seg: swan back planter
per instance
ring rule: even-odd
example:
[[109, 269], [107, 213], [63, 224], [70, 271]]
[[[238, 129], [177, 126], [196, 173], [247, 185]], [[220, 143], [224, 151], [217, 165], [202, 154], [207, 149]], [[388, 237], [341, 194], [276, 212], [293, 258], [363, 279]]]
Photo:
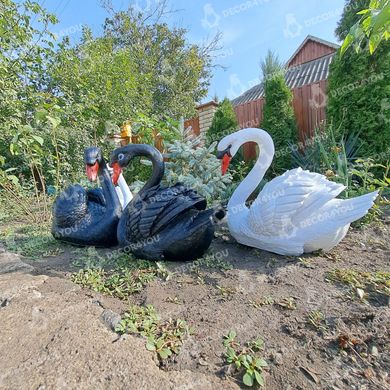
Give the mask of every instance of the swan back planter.
[[117, 245], [117, 226], [122, 212], [122, 208], [116, 191], [112, 183], [108, 168], [99, 148], [92, 147], [86, 149], [84, 153], [84, 159], [86, 166], [86, 172], [89, 180], [94, 181], [99, 177], [102, 189], [86, 190], [78, 184], [70, 186], [57, 197], [53, 205], [53, 211], [52, 234], [56, 239], [78, 245], [109, 246]]
[[206, 210], [207, 203], [205, 199], [191, 189], [180, 183], [167, 187], [160, 185], [164, 172], [164, 162], [161, 153], [155, 148], [149, 145], [133, 144], [115, 150], [111, 156], [111, 165], [114, 169], [113, 180], [115, 184], [123, 168], [127, 166], [134, 157], [141, 156], [149, 158], [152, 162], [153, 167], [151, 176], [144, 186], [127, 206], [124, 211], [118, 226], [118, 241], [120, 245], [127, 248], [138, 257], [154, 260], [192, 260], [202, 256], [209, 246], [214, 235], [214, 224], [211, 217], [215, 214], [213, 209]]
[[296, 256], [321, 249], [327, 251], [334, 247], [345, 237], [351, 222], [363, 217], [373, 205], [378, 192], [374, 192], [351, 199], [339, 199], [335, 198], [345, 189], [343, 185], [329, 181], [325, 176], [298, 168], [290, 170], [268, 182], [249, 208], [245, 202], [261, 181], [272, 162], [275, 151], [271, 136], [264, 130], [256, 128], [246, 128], [231, 134], [222, 139], [218, 145], [218, 156], [222, 161], [222, 173], [226, 172], [230, 161], [242, 145], [248, 142], [256, 142], [259, 147], [259, 156], [253, 168], [247, 176], [239, 185], [228, 202], [228, 226], [233, 237], [240, 243], [279, 254]]

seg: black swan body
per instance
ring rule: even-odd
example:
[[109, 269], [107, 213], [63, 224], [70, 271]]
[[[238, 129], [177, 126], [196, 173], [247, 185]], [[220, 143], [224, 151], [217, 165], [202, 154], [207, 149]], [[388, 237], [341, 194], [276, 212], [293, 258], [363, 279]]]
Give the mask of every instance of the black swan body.
[[132, 253], [139, 257], [151, 260], [193, 260], [203, 255], [208, 248], [214, 236], [213, 209], [205, 210], [207, 205], [206, 200], [194, 191], [180, 183], [170, 187], [159, 185], [164, 173], [164, 165], [163, 158], [160, 152], [150, 145], [133, 144], [116, 149], [112, 152], [110, 165], [114, 170], [113, 179], [114, 183], [124, 167], [136, 156], [143, 156], [149, 158], [153, 165], [153, 172], [151, 177], [125, 209], [120, 220], [117, 233], [120, 246], [128, 248]]
[[53, 209], [52, 235], [57, 239], [78, 245], [90, 245], [103, 247], [117, 245], [117, 227], [122, 211], [118, 197], [105, 161], [99, 148], [95, 147], [85, 148], [84, 157], [88, 179], [95, 182], [99, 176], [102, 188], [100, 189], [86, 190], [78, 184], [70, 186], [57, 197], [54, 203]]

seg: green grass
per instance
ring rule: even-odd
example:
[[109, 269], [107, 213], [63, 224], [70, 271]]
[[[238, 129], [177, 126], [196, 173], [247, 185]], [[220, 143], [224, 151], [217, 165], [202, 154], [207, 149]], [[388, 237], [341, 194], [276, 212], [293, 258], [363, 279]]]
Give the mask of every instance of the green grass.
[[310, 312], [307, 317], [307, 321], [312, 327], [318, 331], [324, 332], [324, 331], [328, 330], [328, 327], [324, 313], [318, 310], [316, 310]]
[[130, 305], [129, 309], [125, 312], [122, 319], [116, 328], [116, 331], [121, 334], [127, 333], [132, 334], [138, 334], [146, 338], [146, 348], [150, 351], [156, 352], [160, 360], [164, 360], [170, 357], [174, 354], [178, 354], [185, 338], [192, 332], [185, 321], [180, 319], [170, 319], [166, 321], [162, 321], [155, 309], [151, 304], [144, 307], [135, 305]]
[[153, 264], [153, 268], [149, 264], [143, 268], [135, 268], [134, 263], [132, 267], [119, 268], [112, 270], [105, 270], [102, 268], [95, 268], [83, 269], [71, 276], [71, 280], [82, 287], [91, 289], [94, 291], [113, 296], [120, 299], [126, 299], [132, 294], [140, 292], [144, 287], [158, 276], [162, 275], [166, 272], [161, 265]]
[[61, 243], [53, 238], [50, 232], [50, 225], [47, 223], [38, 224], [26, 224], [19, 226], [6, 228], [1, 231], [0, 236], [0, 240], [8, 251], [20, 254], [31, 259], [38, 259], [44, 257], [50, 257], [60, 255], [63, 251], [63, 247]]
[[155, 262], [135, 258], [129, 253], [123, 253], [117, 250], [109, 251], [99, 251], [94, 247], [87, 247], [83, 248], [76, 248], [73, 252], [78, 258], [72, 262], [73, 266], [85, 269], [102, 268], [117, 268], [140, 269], [154, 268], [158, 267]]
[[352, 297], [356, 297], [361, 289], [365, 293], [371, 294], [374, 293], [386, 296], [390, 296], [390, 272], [384, 272], [380, 271], [376, 272], [366, 272], [349, 269], [339, 269], [337, 268], [327, 273], [326, 280], [334, 283], [338, 283], [349, 287]]

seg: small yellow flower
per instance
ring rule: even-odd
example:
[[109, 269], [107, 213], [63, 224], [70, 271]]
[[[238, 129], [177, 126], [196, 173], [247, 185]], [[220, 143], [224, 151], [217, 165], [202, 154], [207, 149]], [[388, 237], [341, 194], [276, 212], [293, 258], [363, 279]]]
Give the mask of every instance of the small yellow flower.
[[335, 174], [332, 170], [328, 169], [325, 173], [326, 177], [329, 178], [335, 176]]
[[335, 146], [331, 148], [332, 152], [339, 153], [341, 150], [341, 148], [337, 146]]

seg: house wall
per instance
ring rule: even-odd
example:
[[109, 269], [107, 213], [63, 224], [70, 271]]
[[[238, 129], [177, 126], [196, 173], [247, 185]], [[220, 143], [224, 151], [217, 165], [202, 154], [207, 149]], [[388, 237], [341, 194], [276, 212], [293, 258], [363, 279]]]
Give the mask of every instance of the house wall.
[[335, 52], [335, 49], [321, 43], [312, 41], [308, 41], [292, 60], [288, 63], [288, 67], [296, 66], [313, 60]]

